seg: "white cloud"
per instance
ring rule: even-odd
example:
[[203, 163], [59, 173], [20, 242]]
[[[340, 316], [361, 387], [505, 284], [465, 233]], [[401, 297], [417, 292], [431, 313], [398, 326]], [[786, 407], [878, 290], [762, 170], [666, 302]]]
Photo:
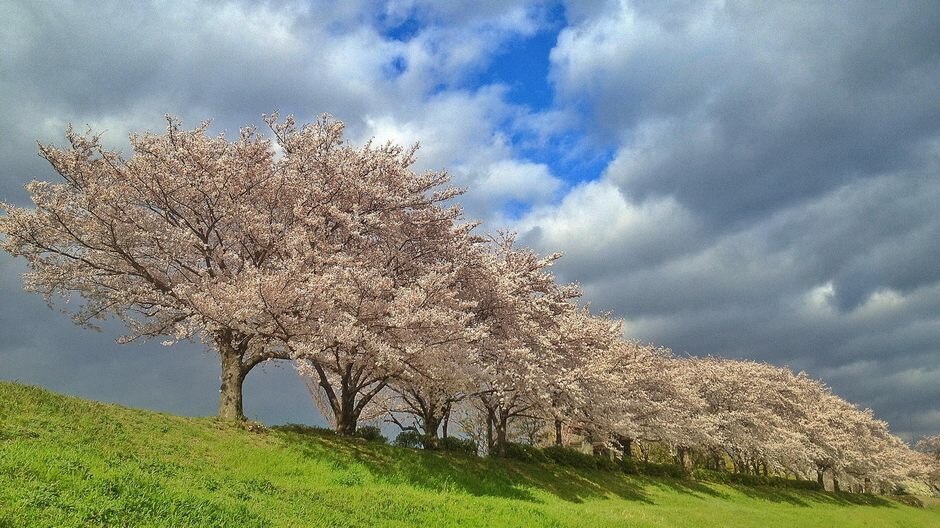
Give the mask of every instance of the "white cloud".
[[505, 159], [494, 162], [490, 165], [483, 178], [478, 181], [475, 187], [476, 192], [499, 199], [507, 199], [527, 203], [539, 204], [549, 200], [558, 192], [562, 185], [561, 181], [550, 173], [550, 169], [544, 164]]
[[[631, 201], [614, 185], [603, 180], [581, 184], [570, 191], [559, 204], [536, 207], [516, 223], [520, 233], [547, 251], [565, 250], [567, 258], [578, 262], [573, 267], [580, 272], [587, 272], [592, 266], [592, 262], [604, 262], [608, 265], [624, 264], [628, 270], [633, 258], [621, 253], [633, 252], [647, 256], [651, 253], [661, 254], [665, 247], [673, 247], [676, 241], [686, 239], [695, 233], [696, 227], [692, 216], [671, 198], [653, 199], [638, 203]], [[578, 273], [583, 277], [589, 273]]]
[[503, 126], [526, 126], [526, 122], [518, 117], [531, 115], [504, 101], [504, 87], [491, 86], [475, 91], [447, 91], [428, 98], [412, 111], [401, 111], [394, 107], [381, 114], [367, 115], [356, 139], [361, 142], [372, 137], [379, 141], [389, 140], [401, 144], [421, 143], [416, 168], [420, 170], [446, 170], [451, 174], [454, 185], [468, 190], [460, 199], [469, 217], [501, 222], [503, 205], [515, 201], [538, 204], [551, 200], [562, 187], [562, 183], [544, 164], [534, 163], [517, 156]]

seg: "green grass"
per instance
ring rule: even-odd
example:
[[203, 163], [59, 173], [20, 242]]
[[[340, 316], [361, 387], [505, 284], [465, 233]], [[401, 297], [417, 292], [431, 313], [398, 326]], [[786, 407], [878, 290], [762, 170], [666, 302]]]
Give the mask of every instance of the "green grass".
[[883, 497], [703, 484], [691, 481], [634, 477], [612, 472], [578, 471], [548, 464], [535, 464], [415, 451], [336, 437], [275, 431], [253, 432], [208, 418], [187, 418], [76, 399], [18, 384], [0, 383], [0, 527], [41, 526], [568, 526], [689, 527], [940, 527], [940, 504], [929, 500], [925, 508], [912, 508]]

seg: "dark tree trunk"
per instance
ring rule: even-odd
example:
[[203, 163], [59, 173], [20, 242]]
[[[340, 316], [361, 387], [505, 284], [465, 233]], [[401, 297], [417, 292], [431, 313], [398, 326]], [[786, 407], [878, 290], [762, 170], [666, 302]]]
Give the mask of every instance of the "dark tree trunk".
[[438, 431], [440, 424], [441, 418], [435, 416], [429, 413], [421, 418], [422, 424], [422, 442], [424, 449], [434, 450], [438, 448]]
[[335, 417], [336, 423], [335, 429], [337, 434], [347, 436], [351, 436], [355, 434], [357, 429], [359, 413], [348, 407], [342, 409]]
[[233, 342], [232, 333], [227, 331], [216, 336], [216, 342], [220, 356], [221, 373], [220, 378], [221, 382], [219, 399], [218, 414], [220, 418], [231, 420], [244, 420], [243, 405], [243, 382], [247, 373], [242, 361], [244, 350], [237, 349]]
[[449, 423], [451, 411], [451, 407], [449, 404], [446, 408], [442, 422], [442, 438], [446, 440], [448, 437], [448, 433]]
[[357, 429], [358, 421], [363, 411], [370, 401], [382, 390], [386, 387], [387, 379], [377, 378], [369, 380], [363, 380], [362, 369], [356, 370], [353, 364], [347, 363], [344, 369], [339, 369], [339, 378], [338, 383], [332, 382], [323, 366], [315, 361], [309, 361], [319, 376], [319, 385], [327, 397], [335, 422], [335, 431], [341, 435], [354, 435]]
[[824, 470], [818, 470], [817, 468], [817, 483], [818, 483], [820, 487], [824, 489]]
[[685, 462], [686, 460], [686, 449], [682, 447], [676, 447], [675, 463], [680, 467], [685, 468], [686, 466]]
[[834, 476], [833, 477], [833, 492], [837, 492], [841, 491], [840, 488], [839, 480]]
[[487, 418], [486, 416], [487, 424], [486, 436], [487, 448], [487, 452], [492, 455], [494, 450], [495, 443], [494, 434], [494, 420], [493, 411], [487, 408]]
[[633, 454], [632, 450], [633, 442], [632, 438], [623, 436], [618, 438], [619, 443], [621, 444], [623, 457], [628, 458], [632, 458]]
[[508, 441], [507, 432], [508, 419], [504, 416], [500, 416], [496, 423], [496, 443], [495, 450], [497, 456], [502, 457], [506, 455]]
[[554, 427], [555, 435], [554, 444], [557, 446], [563, 446], [562, 435], [562, 424], [561, 420], [556, 418], [554, 421]]

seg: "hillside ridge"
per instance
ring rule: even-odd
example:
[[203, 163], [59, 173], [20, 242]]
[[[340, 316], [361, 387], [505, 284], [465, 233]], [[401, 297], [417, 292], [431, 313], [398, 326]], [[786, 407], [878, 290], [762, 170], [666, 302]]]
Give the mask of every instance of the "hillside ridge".
[[867, 526], [940, 527], [940, 504], [929, 499], [925, 508], [913, 508], [884, 497], [812, 491], [708, 484], [682, 479], [654, 478], [515, 461], [484, 459], [451, 453], [424, 452], [333, 436], [263, 428], [252, 430], [212, 418], [190, 418], [69, 397], [18, 383], [0, 382], [0, 526], [572, 526], [701, 527]]

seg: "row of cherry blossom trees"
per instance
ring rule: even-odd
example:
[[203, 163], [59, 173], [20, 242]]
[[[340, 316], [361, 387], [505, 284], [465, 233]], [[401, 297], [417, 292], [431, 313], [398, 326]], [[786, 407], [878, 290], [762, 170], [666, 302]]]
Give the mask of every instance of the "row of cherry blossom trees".
[[595, 438], [604, 439], [606, 435], [626, 446], [632, 441], [661, 443], [670, 449], [678, 463], [723, 469], [727, 463], [741, 473], [789, 475], [805, 478], [815, 477], [822, 485], [825, 474], [838, 489], [840, 480], [869, 491], [921, 475], [922, 459], [888, 430], [887, 424], [874, 418], [870, 410], [862, 410], [835, 395], [821, 382], [783, 368], [757, 362], [712, 358], [675, 358], [663, 350], [629, 343], [630, 369], [643, 374], [623, 374], [614, 383], [622, 397], [609, 401], [610, 408], [602, 410], [603, 421], [587, 421]]
[[[833, 394], [823, 383], [787, 369], [762, 363], [716, 358], [673, 357], [666, 349], [619, 339], [619, 326], [606, 317], [594, 317], [574, 307], [560, 317], [556, 328], [566, 341], [549, 345], [554, 353], [530, 355], [520, 364], [509, 363], [521, 349], [484, 359], [460, 353], [449, 360], [446, 377], [411, 377], [405, 385], [390, 384], [390, 404], [386, 408], [393, 422], [424, 435], [426, 447], [434, 447], [442, 420], [459, 407], [481, 417], [480, 440], [491, 454], [504, 454], [512, 424], [517, 424], [516, 439], [533, 442], [532, 427], [550, 432], [540, 437], [543, 443], [591, 445], [594, 450], [626, 457], [651, 446], [668, 449], [676, 463], [688, 468], [701, 467], [762, 475], [781, 475], [829, 482], [832, 488], [872, 492], [886, 490], [903, 481], [928, 477], [935, 462], [911, 450], [868, 410], [860, 409]], [[418, 416], [410, 425], [395, 415]]]
[[556, 445], [575, 435], [602, 449], [616, 448], [631, 457], [634, 445], [665, 445], [680, 463], [733, 467], [739, 471], [830, 477], [871, 485], [896, 482], [911, 475], [919, 460], [882, 422], [833, 395], [824, 385], [801, 374], [759, 363], [711, 358], [674, 358], [668, 350], [622, 340], [622, 323], [578, 305], [578, 287], [558, 283], [548, 269], [559, 255], [543, 257], [516, 244], [512, 233], [488, 237], [473, 234], [475, 224], [463, 222], [445, 172], [413, 172], [414, 150], [391, 144], [352, 146], [343, 140], [343, 124], [327, 116], [303, 127], [274, 115], [266, 119], [272, 139], [245, 128], [234, 141], [207, 134], [208, 123], [187, 131], [169, 116], [166, 133], [132, 135], [128, 159], [102, 146], [99, 136], [67, 130], [68, 147], [40, 146], [40, 153], [64, 179], [60, 183], [32, 182], [27, 187], [35, 207], [2, 206], [2, 248], [27, 260], [26, 287], [53, 301], [65, 299], [77, 324], [92, 326], [112, 315], [129, 329], [123, 341], [154, 337], [201, 340], [220, 354], [219, 417], [243, 420], [242, 383], [253, 367], [267, 360], [291, 360], [339, 434], [353, 434], [361, 420], [382, 417], [421, 434], [424, 446], [434, 448], [457, 412], [476, 414], [487, 452], [504, 455], [515, 429], [546, 424]]

